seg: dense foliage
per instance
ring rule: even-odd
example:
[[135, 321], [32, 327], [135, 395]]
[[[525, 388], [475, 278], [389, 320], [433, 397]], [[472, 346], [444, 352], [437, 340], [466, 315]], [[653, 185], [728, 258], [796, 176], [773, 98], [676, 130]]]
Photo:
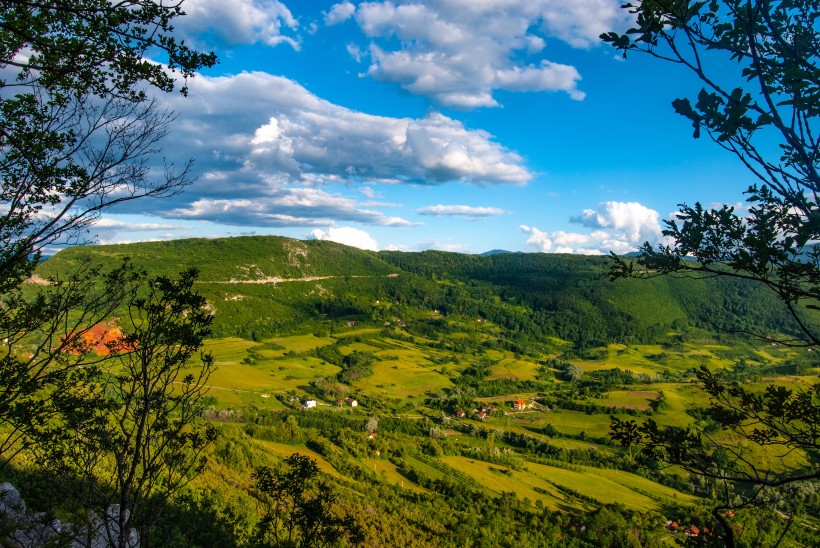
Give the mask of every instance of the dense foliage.
[[[820, 4], [811, 0], [766, 1], [724, 0], [670, 2], [646, 0], [622, 5], [634, 18], [634, 26], [624, 34], [609, 32], [601, 37], [619, 51], [643, 53], [687, 69], [703, 86], [694, 103], [685, 97], [673, 101], [674, 110], [692, 123], [695, 139], [704, 134], [743, 163], [750, 180], [743, 208], [726, 205], [716, 208], [682, 204], [676, 218], [667, 222], [664, 234], [673, 243], [656, 248], [647, 242], [636, 262], [613, 256], [612, 278], [649, 278], [666, 275], [751, 281], [775, 295], [799, 329], [768, 338], [787, 345], [820, 347], [820, 332], [810, 313], [820, 309], [820, 170], [820, 108], [820, 27]], [[691, 472], [724, 481], [724, 493], [713, 513], [722, 525], [719, 535], [727, 547], [737, 544], [725, 510], [752, 506], [773, 507], [781, 500], [782, 488], [806, 481], [817, 485], [818, 433], [816, 425], [820, 412], [820, 382], [796, 391], [771, 383], [759, 394], [704, 367], [697, 373], [711, 402], [706, 414], [712, 424], [662, 428], [650, 420], [641, 424], [613, 419], [613, 435], [626, 445], [637, 444], [648, 461], [678, 464]], [[780, 462], [775, 464], [747, 458], [746, 446], [779, 449]], [[793, 452], [806, 456], [803, 462], [786, 462], [783, 457]], [[765, 335], [758, 329], [746, 329], [750, 334]]]
[[[371, 323], [402, 322], [412, 334], [440, 333], [450, 328], [442, 318], [462, 317], [468, 322], [487, 321], [507, 331], [506, 343], [521, 353], [553, 337], [573, 342], [577, 351], [610, 342], [651, 342], [663, 340], [669, 331], [692, 327], [730, 334], [753, 332], [794, 336], [800, 327], [776, 305], [777, 298], [745, 281], [728, 279], [715, 284], [696, 280], [656, 279], [643, 284], [637, 281], [607, 282], [608, 263], [604, 258], [538, 254], [500, 254], [485, 257], [441, 252], [408, 253], [363, 251], [326, 241], [301, 241], [275, 237], [241, 238], [84, 247], [65, 250], [42, 264], [38, 272], [45, 276], [99, 261], [108, 262], [120, 256], [132, 256], [135, 263], [155, 274], [168, 274], [191, 264], [201, 270], [200, 288], [216, 312], [214, 333], [218, 336], [266, 337], [277, 334], [334, 329], [335, 320]], [[455, 349], [466, 352], [472, 341], [451, 339], [444, 343]], [[438, 317], [420, 316], [418, 310], [439, 311]], [[812, 316], [805, 320], [814, 324], [818, 320]]]
[[674, 244], [656, 249], [647, 243], [637, 265], [616, 258], [613, 275], [645, 277], [673, 273], [712, 277], [735, 277], [753, 281], [775, 293], [801, 328], [788, 342], [795, 344], [820, 345], [817, 327], [805, 322], [805, 308], [817, 309], [820, 304], [820, 224], [816, 221], [820, 215], [820, 138], [818, 134], [820, 86], [820, 31], [817, 24], [820, 8], [815, 0], [761, 1], [734, 0], [683, 2], [646, 1], [623, 4], [635, 18], [635, 26], [623, 34], [609, 32], [601, 37], [623, 53], [644, 53], [687, 69], [703, 86], [695, 102], [683, 97], [672, 102], [675, 111], [693, 124], [695, 139], [705, 134], [720, 147], [732, 154], [747, 168], [750, 181], [743, 209], [727, 205], [715, 209], [683, 204], [677, 218], [668, 222], [664, 233]]

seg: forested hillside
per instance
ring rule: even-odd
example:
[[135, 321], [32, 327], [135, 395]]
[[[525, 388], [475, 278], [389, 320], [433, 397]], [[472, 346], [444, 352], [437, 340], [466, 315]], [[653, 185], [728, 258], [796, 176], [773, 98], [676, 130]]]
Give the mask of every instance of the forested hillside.
[[215, 336], [261, 337], [329, 327], [338, 319], [380, 323], [392, 316], [412, 319], [420, 311], [439, 310], [441, 314], [485, 319], [509, 331], [511, 338], [524, 346], [553, 337], [572, 342], [577, 351], [607, 343], [658, 342], [667, 339], [669, 332], [691, 326], [715, 332], [719, 336], [763, 336], [794, 333], [797, 328], [775, 296], [760, 286], [729, 278], [710, 281], [664, 277], [650, 280], [608, 281], [608, 258], [549, 254], [498, 254], [481, 256], [430, 251], [418, 253], [364, 251], [327, 241], [302, 241], [279, 237], [242, 237], [225, 239], [195, 239], [124, 245], [75, 247], [61, 252], [41, 265], [37, 275], [47, 278], [80, 266], [105, 261], [112, 266], [125, 256], [152, 274], [172, 274], [193, 266], [200, 271], [200, 289], [216, 312], [214, 327]]

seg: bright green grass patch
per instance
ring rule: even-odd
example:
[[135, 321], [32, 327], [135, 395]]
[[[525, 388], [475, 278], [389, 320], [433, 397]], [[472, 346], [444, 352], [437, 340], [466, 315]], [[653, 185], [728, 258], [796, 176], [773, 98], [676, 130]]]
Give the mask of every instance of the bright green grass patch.
[[[558, 410], [560, 411], [546, 413], [542, 415], [543, 419], [538, 422], [538, 426], [543, 426], [547, 423], [551, 424], [561, 433], [572, 435], [579, 435], [582, 431], [591, 436], [600, 437], [608, 435], [610, 422], [609, 415], [603, 414], [595, 414], [589, 415], [583, 412], [567, 410]], [[628, 419], [632, 417], [627, 415], [615, 415], [622, 419]]]
[[268, 372], [268, 383], [279, 390], [290, 390], [297, 389], [300, 385], [304, 385], [319, 377], [334, 377], [341, 369], [337, 367], [311, 355], [267, 362], [259, 362], [256, 367], [260, 367]]
[[281, 352], [284, 354], [290, 351], [295, 352], [309, 352], [319, 347], [335, 343], [337, 340], [329, 336], [325, 337], [318, 337], [313, 334], [306, 334], [280, 338], [265, 339], [265, 342], [272, 342], [285, 347]]
[[512, 493], [519, 499], [527, 498], [533, 501], [541, 500], [547, 509], [573, 512], [580, 509], [580, 505], [568, 501], [566, 496], [553, 486], [544, 478], [527, 470], [513, 470], [503, 466], [459, 456], [442, 457], [443, 462], [476, 480], [481, 486], [497, 495]]
[[495, 365], [491, 369], [491, 373], [487, 380], [505, 379], [522, 380], [536, 380], [539, 365], [529, 361], [515, 359], [511, 353], [502, 359]]
[[615, 453], [611, 448], [604, 446], [597, 445], [593, 443], [567, 438], [553, 437], [555, 438], [547, 438], [548, 443], [562, 449], [571, 450], [594, 450], [603, 455], [611, 455]]
[[410, 455], [403, 458], [408, 467], [413, 469], [429, 479], [436, 480], [443, 480], [452, 479], [448, 474], [429, 464]]
[[502, 351], [490, 349], [485, 350], [485, 355], [490, 359], [496, 361], [501, 360], [505, 357], [505, 353]]
[[353, 383], [358, 390], [370, 394], [404, 398], [424, 396], [425, 392], [438, 390], [452, 385], [448, 377], [427, 367], [406, 360], [388, 360], [379, 362], [373, 366], [373, 375], [359, 379]]
[[263, 448], [270, 453], [275, 455], [281, 458], [285, 458], [296, 453], [301, 454], [317, 461], [317, 465], [319, 470], [337, 478], [343, 477], [321, 454], [301, 445], [291, 445], [263, 440], [254, 439], [255, 443]]
[[367, 468], [375, 474], [379, 475], [392, 484], [398, 485], [403, 488], [418, 493], [427, 493], [429, 491], [415, 484], [401, 474], [393, 463], [387, 460], [370, 458], [361, 460]]
[[336, 332], [331, 336], [338, 340], [338, 339], [357, 336], [372, 334], [377, 332], [380, 330], [373, 328], [361, 328], [359, 329], [353, 329], [346, 331], [342, 331]]
[[212, 353], [217, 367], [223, 365], [238, 364], [246, 357], [248, 349], [258, 345], [258, 343], [239, 338], [223, 338], [221, 339], [213, 339], [205, 341], [203, 351]]
[[617, 368], [631, 372], [635, 374], [643, 374], [654, 375], [663, 369], [656, 364], [639, 355], [633, 354], [627, 354], [620, 356], [610, 357], [600, 360], [571, 360], [582, 368], [586, 372], [598, 371]]
[[657, 399], [659, 393], [656, 391], [637, 388], [633, 390], [608, 391], [602, 399], [601, 404], [608, 407], [615, 408], [620, 408], [641, 410], [645, 411], [651, 409], [651, 403]]
[[380, 348], [375, 346], [370, 345], [362, 342], [356, 342], [346, 345], [340, 348], [340, 351], [343, 355], [347, 355], [353, 352], [369, 352], [374, 353], [380, 350]]
[[[272, 395], [279, 392], [298, 389], [300, 385], [304, 385], [318, 377], [335, 376], [339, 368], [311, 356], [303, 356], [286, 359], [268, 360], [262, 359], [251, 365], [234, 361], [221, 363], [212, 374], [207, 384], [213, 387], [209, 393], [223, 404], [248, 403], [266, 408], [278, 407]], [[264, 399], [260, 396], [265, 393], [270, 394], [270, 398]]]
[[605, 504], [615, 503], [641, 511], [654, 511], [661, 510], [664, 504], [671, 503], [679, 504], [693, 503], [698, 500], [693, 496], [656, 483], [648, 479], [624, 471], [600, 469], [591, 467], [577, 466], [567, 469], [528, 462], [527, 467], [534, 474], [560, 486], [567, 488]]
[[374, 354], [385, 362], [390, 362], [391, 360], [384, 359], [384, 356], [393, 356], [398, 359], [392, 360], [392, 361], [397, 362], [411, 363], [420, 366], [425, 366], [429, 367], [433, 365], [420, 350], [414, 347], [402, 347], [398, 348], [391, 348], [379, 351]]
[[257, 392], [272, 390], [274, 387], [267, 372], [263, 369], [245, 364], [235, 364], [231, 365], [219, 365], [211, 375], [207, 384], [231, 390], [244, 390]]

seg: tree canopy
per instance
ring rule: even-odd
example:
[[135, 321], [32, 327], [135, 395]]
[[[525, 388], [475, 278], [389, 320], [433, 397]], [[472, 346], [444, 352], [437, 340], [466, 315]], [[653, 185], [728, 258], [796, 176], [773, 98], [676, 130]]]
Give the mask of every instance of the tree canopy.
[[[172, 194], [190, 182], [187, 165], [176, 171], [169, 165], [160, 177], [149, 176], [148, 158], [155, 153], [174, 116], [148, 99], [148, 90], [172, 91], [176, 72], [188, 79], [199, 68], [215, 64], [215, 54], [195, 52], [171, 35], [173, 19], [183, 14], [180, 2], [171, 4], [146, 0], [54, 0], [49, 2], [10, 0], [0, 4], [0, 174], [2, 181], [0, 204], [0, 288], [7, 289], [30, 273], [43, 247], [56, 242], [84, 241], [84, 232], [103, 210], [126, 200]], [[147, 54], [164, 54], [165, 65], [148, 60]]]
[[[705, 135], [745, 165], [751, 180], [742, 209], [727, 205], [717, 208], [681, 204], [677, 218], [667, 222], [665, 233], [672, 243], [656, 247], [646, 243], [637, 262], [613, 256], [612, 278], [669, 275], [744, 278], [760, 283], [772, 290], [800, 326], [799, 335], [775, 340], [793, 346], [818, 346], [820, 334], [807, 318], [820, 307], [820, 148], [820, 28], [820, 3], [809, 0], [705, 0], [701, 1], [647, 0], [623, 5], [635, 17], [635, 26], [623, 34], [609, 32], [601, 38], [624, 53], [641, 52], [688, 69], [704, 84], [696, 99], [680, 98], [672, 102], [676, 112], [692, 122], [694, 139]], [[761, 394], [704, 367], [697, 374], [709, 397], [708, 426], [661, 427], [649, 419], [642, 424], [612, 418], [612, 437], [626, 445], [639, 444], [644, 461], [651, 466], [679, 465], [691, 473], [721, 481], [720, 505], [712, 513], [723, 526], [721, 536], [726, 546], [735, 546], [734, 531], [726, 519], [726, 509], [771, 505], [788, 498], [783, 487], [817, 479], [818, 439], [817, 423], [820, 412], [820, 383], [796, 390], [770, 384]], [[775, 464], [748, 458], [748, 444], [774, 450]], [[788, 455], [802, 456], [789, 462]], [[714, 61], [724, 62], [718, 71]]]
[[[742, 277], [760, 282], [774, 291], [803, 329], [801, 335], [780, 342], [801, 345], [820, 345], [820, 334], [805, 322], [806, 309], [817, 309], [820, 304], [820, 249], [815, 245], [820, 236], [820, 127], [820, 32], [817, 25], [820, 7], [814, 0], [781, 1], [713, 0], [708, 1], [650, 0], [623, 5], [635, 18], [635, 26], [623, 34], [609, 32], [601, 38], [624, 53], [641, 52], [688, 69], [704, 84], [696, 99], [682, 98], [673, 101], [675, 111], [692, 122], [694, 138], [706, 136], [735, 157], [748, 169], [751, 183], [746, 190], [746, 204], [740, 209], [728, 204], [718, 208], [681, 204], [677, 218], [668, 222], [664, 233], [673, 243], [657, 247], [646, 244], [637, 262], [616, 258], [612, 273], [614, 277], [677, 274]], [[727, 63], [716, 69], [715, 60]]]

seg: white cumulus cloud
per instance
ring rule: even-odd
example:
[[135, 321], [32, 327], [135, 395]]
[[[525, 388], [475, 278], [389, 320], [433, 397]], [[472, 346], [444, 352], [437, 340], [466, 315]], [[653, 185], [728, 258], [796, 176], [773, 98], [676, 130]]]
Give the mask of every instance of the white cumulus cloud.
[[642, 243], [649, 240], [655, 241], [660, 236], [659, 213], [636, 202], [623, 202], [609, 201], [600, 203], [597, 210], [586, 209], [579, 216], [573, 217], [571, 221], [593, 228], [611, 229], [625, 236], [627, 240]]
[[341, 3], [333, 5], [330, 11], [325, 14], [324, 23], [329, 26], [336, 25], [350, 19], [356, 9], [355, 5], [347, 0]]
[[371, 43], [369, 50], [370, 63], [367, 74], [376, 79], [396, 83], [411, 93], [429, 96], [438, 103], [459, 108], [498, 106], [493, 90], [524, 91], [563, 91], [576, 101], [585, 98], [578, 86], [581, 76], [575, 67], [544, 56], [549, 40], [560, 40], [576, 48], [586, 48], [598, 44], [601, 32], [625, 26], [627, 14], [620, 8], [621, 0], [427, 0], [392, 0], [359, 3], [351, 12], [352, 3], [346, 1], [333, 7], [328, 15], [335, 22], [352, 16]]
[[662, 240], [658, 213], [636, 202], [602, 202], [596, 210], [588, 209], [570, 220], [593, 229], [589, 232], [545, 231], [525, 225], [520, 225], [519, 229], [527, 235], [526, 247], [531, 250], [548, 253], [567, 253], [593, 255], [607, 254], [611, 251], [617, 254], [623, 254], [637, 250], [640, 245], [647, 241], [654, 245]]
[[422, 118], [396, 118], [372, 115], [333, 104], [314, 95], [293, 80], [258, 72], [220, 77], [201, 77], [191, 81], [189, 98], [172, 98], [174, 108], [180, 114], [174, 131], [189, 137], [190, 145], [205, 152], [197, 157], [210, 156], [215, 168], [239, 172], [234, 179], [271, 179], [303, 182], [311, 179], [406, 182], [418, 184], [437, 184], [454, 181], [459, 182], [524, 184], [534, 176], [525, 166], [521, 157], [498, 143], [485, 131], [468, 129], [460, 122], [437, 112]]
[[227, 45], [262, 43], [273, 46], [286, 43], [299, 50], [299, 44], [295, 37], [283, 32], [296, 30], [298, 24], [288, 8], [279, 0], [186, 0], [182, 7], [186, 15], [174, 21], [177, 31], [183, 36], [195, 42], [208, 42], [214, 39]]
[[[150, 208], [152, 213], [166, 217], [208, 220], [248, 226], [328, 226], [338, 221], [390, 226], [409, 225], [407, 220], [382, 214], [378, 209], [395, 205], [366, 199], [376, 195], [371, 186], [379, 183], [437, 185], [450, 182], [523, 185], [534, 177], [518, 154], [503, 147], [486, 131], [466, 128], [461, 122], [436, 112], [421, 118], [397, 118], [374, 115], [336, 105], [314, 95], [290, 79], [259, 72], [216, 77], [201, 76], [189, 82], [190, 97], [167, 96], [163, 98], [177, 113], [173, 135], [174, 142], [163, 151], [167, 159], [180, 165], [193, 156], [198, 181], [184, 193], [158, 201], [127, 204], [132, 208]], [[368, 189], [362, 194], [352, 189], [353, 197], [323, 192], [322, 186], [343, 184]]]
[[311, 231], [308, 237], [312, 239], [323, 240], [328, 240], [358, 248], [367, 250], [378, 251], [378, 243], [365, 231], [351, 227], [331, 227], [326, 230], [319, 229], [315, 229]]

